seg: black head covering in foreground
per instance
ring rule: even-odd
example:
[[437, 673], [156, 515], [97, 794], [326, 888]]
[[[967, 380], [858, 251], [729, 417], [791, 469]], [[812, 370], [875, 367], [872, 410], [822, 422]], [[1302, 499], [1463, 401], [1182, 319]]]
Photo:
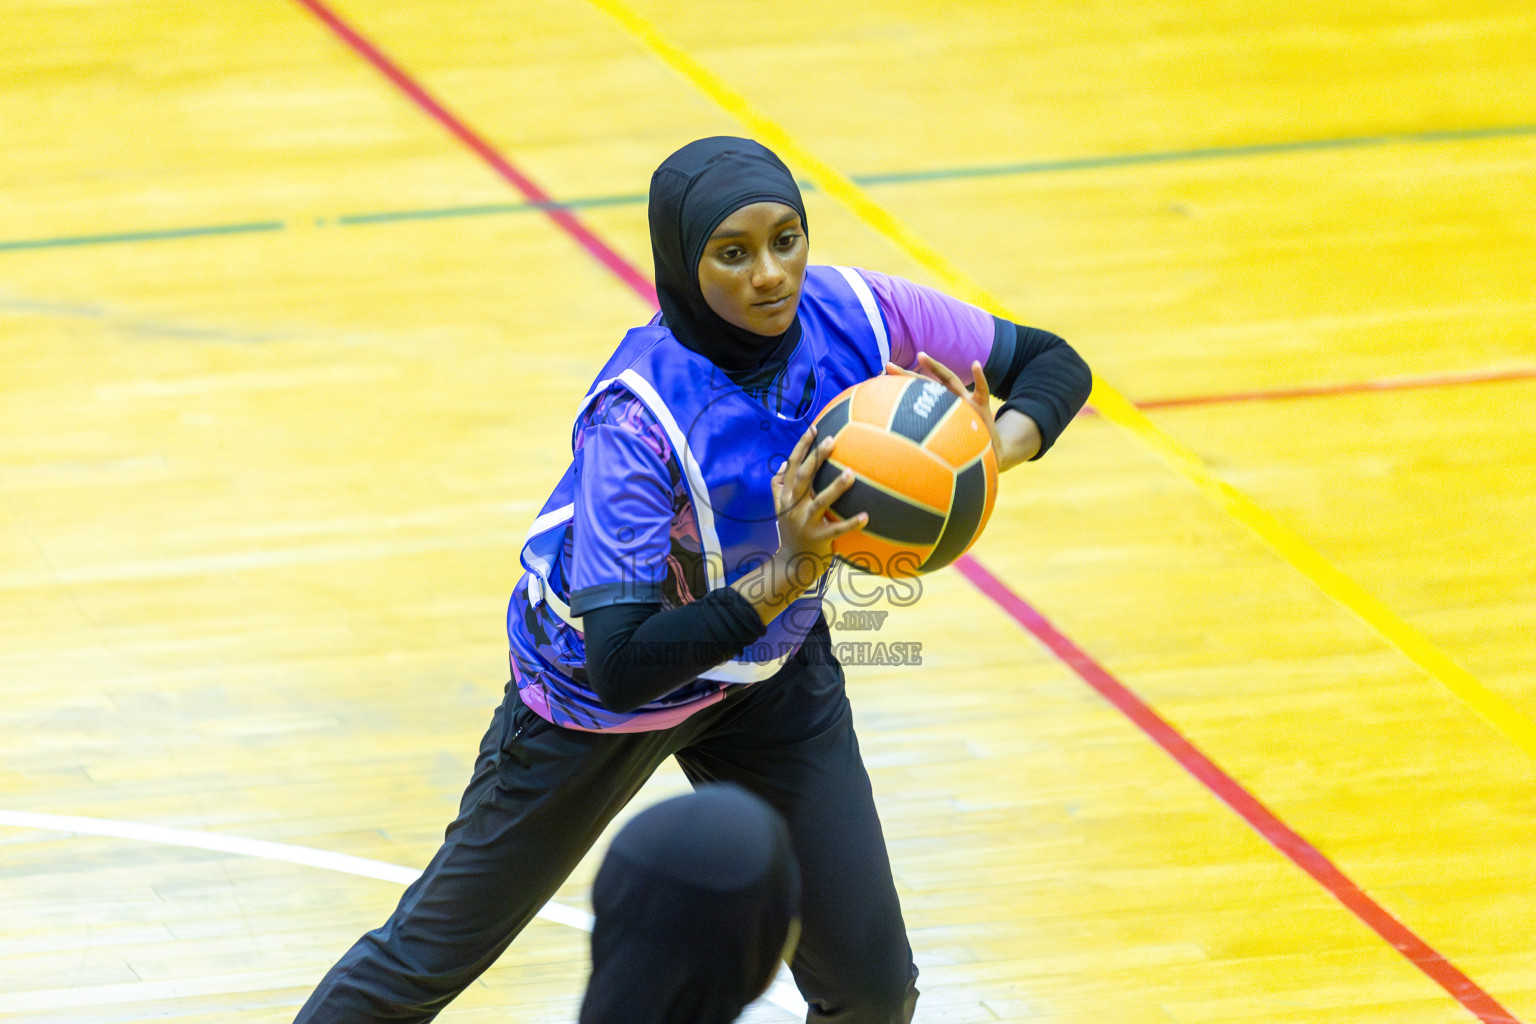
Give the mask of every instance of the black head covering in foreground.
[[698, 284], [698, 264], [711, 233], [734, 211], [752, 203], [772, 200], [794, 207], [806, 225], [804, 205], [794, 177], [774, 153], [755, 141], [732, 137], [710, 137], [690, 143], [666, 159], [655, 172], [651, 182], [648, 211], [658, 297], [665, 324], [682, 344], [730, 372], [752, 369], [777, 352], [784, 341], [799, 336], [798, 318], [784, 336], [765, 337], [730, 324], [708, 307]]
[[785, 823], [775, 810], [742, 788], [720, 783], [663, 802], [637, 815], [618, 833], [600, 868], [593, 887], [592, 976], [580, 1011], [580, 1024], [728, 1024], [767, 987], [779, 962], [792, 921], [798, 914], [800, 882]]

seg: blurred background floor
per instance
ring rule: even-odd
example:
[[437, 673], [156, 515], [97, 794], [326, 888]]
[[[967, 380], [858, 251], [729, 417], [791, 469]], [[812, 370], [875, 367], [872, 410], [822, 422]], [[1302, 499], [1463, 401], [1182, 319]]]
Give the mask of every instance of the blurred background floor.
[[[644, 196], [654, 165], [687, 140], [749, 131], [635, 31], [634, 15], [866, 194], [1024, 322], [1061, 333], [1162, 431], [1317, 552], [1503, 707], [1491, 722], [1111, 421], [1082, 417], [1047, 458], [1009, 474], [976, 563], [1084, 655], [1063, 660], [956, 569], [925, 578], [915, 603], [898, 593], [878, 634], [842, 629], [836, 639], [921, 642], [923, 667], [850, 667], [850, 687], [920, 968], [920, 1021], [1423, 1023], [1536, 1019], [1536, 830], [1531, 829], [1536, 618], [1536, 259], [1536, 20], [1499, 3], [1059, 3], [559, 2], [124, 4], [23, 0], [0, 16], [0, 813], [75, 815], [295, 845], [419, 869], [436, 849], [506, 676], [502, 615], [525, 528], [565, 464], [573, 408], [622, 331], [650, 315], [642, 295], [511, 185], [499, 158], [569, 209], [618, 262], [650, 274]], [[400, 884], [268, 859], [11, 823], [0, 831], [0, 1021], [287, 1021], [337, 955], [392, 908]], [[540, 920], [442, 1021], [571, 1021], [587, 970], [583, 932]], [[1381, 911], [1352, 912], [1123, 713], [1084, 682], [1095, 670], [1125, 687]], [[938, 285], [932, 269], [820, 187], [806, 193], [815, 262], [862, 265]], [[595, 854], [558, 897], [583, 909]], [[686, 786], [670, 769], [648, 786], [637, 808]], [[1394, 949], [1384, 918], [1443, 959]], [[399, 70], [395, 81], [359, 55], [365, 39]], [[764, 1003], [753, 1020], [792, 1019]]]

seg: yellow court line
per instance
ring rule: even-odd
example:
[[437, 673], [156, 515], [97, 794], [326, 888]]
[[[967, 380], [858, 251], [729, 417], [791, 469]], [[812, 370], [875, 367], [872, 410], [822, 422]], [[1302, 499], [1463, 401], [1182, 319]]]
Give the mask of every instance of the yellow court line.
[[[1214, 502], [1224, 513], [1250, 530], [1262, 543], [1314, 583], [1326, 595], [1345, 607], [1532, 757], [1536, 759], [1536, 725], [1452, 659], [1245, 494], [1218, 478], [1195, 453], [1162, 431], [1116, 389], [1095, 374], [1090, 401], [1100, 415], [1126, 433]], [[859, 186], [815, 155], [697, 60], [670, 41], [653, 25], [621, 0], [588, 0], [623, 27], [790, 164], [802, 168], [818, 186], [880, 234], [892, 241], [942, 282], [952, 294], [1010, 320], [1018, 320], [1002, 303], [870, 198]]]

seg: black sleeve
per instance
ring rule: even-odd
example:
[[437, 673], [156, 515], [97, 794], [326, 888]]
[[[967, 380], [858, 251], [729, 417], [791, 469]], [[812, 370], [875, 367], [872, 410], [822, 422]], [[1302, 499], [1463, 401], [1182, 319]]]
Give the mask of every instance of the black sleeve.
[[1039, 428], [1042, 440], [1040, 450], [1033, 458], [1042, 457], [1086, 402], [1092, 387], [1092, 374], [1085, 361], [1063, 339], [1052, 333], [994, 318], [994, 345], [983, 370], [992, 394], [1006, 399], [1001, 411], [1015, 409], [1031, 417]]
[[693, 602], [662, 612], [659, 603], [620, 603], [592, 609], [583, 616], [588, 683], [607, 710], [629, 712], [694, 680], [702, 673], [740, 654], [747, 645], [760, 638], [767, 630], [751, 603], [731, 587], [722, 587]]

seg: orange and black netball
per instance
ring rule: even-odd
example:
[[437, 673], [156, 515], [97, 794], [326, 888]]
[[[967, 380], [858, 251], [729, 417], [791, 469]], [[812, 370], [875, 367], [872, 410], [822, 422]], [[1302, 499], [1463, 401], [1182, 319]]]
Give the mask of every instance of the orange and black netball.
[[828, 512], [833, 519], [846, 519], [865, 511], [870, 519], [865, 527], [835, 539], [832, 551], [855, 568], [891, 577], [909, 577], [947, 566], [972, 546], [989, 520], [997, 490], [997, 465], [988, 430], [974, 409], [938, 382], [917, 376], [883, 375], [852, 386], [833, 399], [816, 419], [817, 442], [834, 437], [834, 448], [814, 477], [817, 492], [830, 485], [844, 469], [852, 469], [856, 481]]

